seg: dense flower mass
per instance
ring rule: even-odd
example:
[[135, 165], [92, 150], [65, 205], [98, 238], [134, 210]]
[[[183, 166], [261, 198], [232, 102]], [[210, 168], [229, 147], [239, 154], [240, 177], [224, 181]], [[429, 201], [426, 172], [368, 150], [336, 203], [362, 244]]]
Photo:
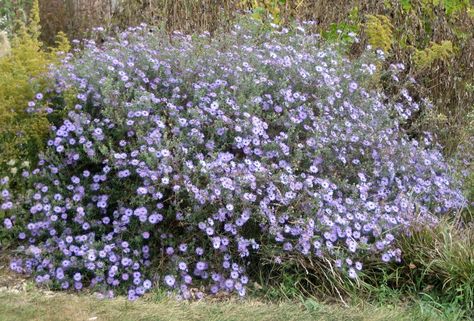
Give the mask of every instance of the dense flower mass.
[[[405, 91], [394, 101], [369, 88], [378, 60], [369, 53], [354, 61], [345, 58], [337, 48], [322, 44], [316, 35], [305, 34], [304, 25], [293, 30], [279, 29], [262, 32], [259, 25], [237, 27], [224, 37], [211, 39], [208, 35], [193, 37], [175, 34], [169, 40], [145, 25], [130, 29], [100, 45], [87, 40], [82, 51], [67, 58], [62, 68], [56, 72], [56, 88], [35, 101], [37, 108], [64, 109], [65, 117], [53, 127], [47, 150], [35, 170], [24, 173], [33, 188], [21, 205], [16, 205], [8, 191], [8, 177], [2, 180], [2, 210], [16, 209], [4, 223], [5, 228], [12, 229], [26, 216], [25, 228], [19, 232], [21, 256], [10, 264], [13, 271], [34, 273], [37, 282], [65, 289], [91, 288], [102, 291], [126, 290], [130, 299], [138, 298], [155, 284], [173, 289], [184, 299], [220, 292], [245, 294], [248, 279], [246, 264], [265, 255], [272, 255], [277, 263], [285, 259], [285, 252], [309, 256], [327, 256], [351, 277], [356, 277], [365, 255], [375, 256], [386, 262], [400, 260], [401, 252], [393, 245], [398, 233], [415, 221], [436, 223], [436, 216], [463, 205], [464, 201], [439, 151], [428, 136], [418, 141], [407, 136], [401, 126], [419, 107]], [[394, 73], [403, 66], [392, 66]]]

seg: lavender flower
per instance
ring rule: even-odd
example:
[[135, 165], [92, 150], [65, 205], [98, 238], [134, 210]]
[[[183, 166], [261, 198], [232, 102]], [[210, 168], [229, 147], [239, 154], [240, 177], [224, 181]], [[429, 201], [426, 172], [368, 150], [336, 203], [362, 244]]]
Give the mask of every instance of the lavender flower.
[[[31, 107], [46, 106], [67, 112], [51, 129], [47, 150], [36, 167], [23, 176], [31, 192], [17, 199], [11, 192], [9, 179], [3, 179], [0, 200], [4, 228], [7, 233], [18, 233], [20, 258], [10, 265], [14, 271], [32, 273], [39, 283], [66, 289], [93, 288], [109, 296], [110, 291], [124, 293], [133, 301], [150, 289], [156, 272], [161, 284], [185, 298], [192, 298], [191, 288], [200, 288], [211, 294], [223, 292], [245, 295], [245, 287], [250, 281], [245, 268], [251, 260], [264, 256], [279, 264], [294, 256], [329, 256], [350, 278], [356, 278], [365, 256], [378, 257], [384, 262], [399, 261], [402, 253], [395, 246], [397, 237], [413, 223], [436, 224], [439, 215], [463, 206], [465, 201], [440, 151], [426, 139], [412, 140], [401, 126], [421, 107], [405, 92], [395, 100], [366, 86], [374, 73], [377, 59], [369, 52], [356, 60], [349, 60], [336, 48], [322, 44], [317, 36], [293, 30], [282, 32], [274, 30], [264, 37], [254, 33], [258, 28], [238, 27], [225, 37], [230, 46], [222, 46], [220, 41], [204, 35], [195, 39], [175, 33], [171, 42], [157, 37], [148, 26], [137, 26], [99, 45], [87, 39], [81, 52], [67, 56], [62, 66], [55, 71], [54, 99], [37, 96]], [[62, 102], [71, 101], [70, 91], [78, 93], [66, 110]]]

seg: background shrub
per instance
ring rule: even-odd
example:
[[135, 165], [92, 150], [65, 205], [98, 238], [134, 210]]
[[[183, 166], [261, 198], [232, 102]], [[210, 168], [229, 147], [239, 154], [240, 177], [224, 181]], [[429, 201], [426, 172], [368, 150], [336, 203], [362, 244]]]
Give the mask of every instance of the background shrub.
[[[50, 65], [59, 61], [60, 57], [59, 53], [68, 49], [67, 39], [63, 33], [58, 36], [58, 47], [48, 51], [44, 50], [42, 44], [38, 39], [40, 35], [40, 25], [38, 3], [34, 1], [28, 26], [21, 25], [12, 40], [11, 49], [5, 54], [0, 57], [0, 147], [1, 151], [0, 158], [0, 172], [4, 175], [9, 169], [8, 162], [19, 163], [26, 161], [35, 163], [38, 154], [45, 145], [45, 139], [49, 129], [49, 124], [45, 110], [40, 111], [35, 108], [47, 94], [45, 90], [49, 83], [48, 70]], [[8, 38], [4, 37], [4, 41], [9, 42]]]
[[18, 23], [26, 23], [27, 21], [28, 13], [30, 9], [32, 4], [32, 0], [0, 0], [0, 29], [12, 35], [18, 27]]
[[[70, 54], [56, 74], [54, 90], [37, 106], [64, 112], [64, 119], [56, 121], [47, 148], [34, 171], [24, 173], [32, 189], [18, 197], [9, 192], [10, 179], [5, 177], [2, 210], [13, 213], [3, 221], [5, 228], [16, 233], [23, 244], [20, 257], [10, 265], [14, 271], [33, 273], [37, 283], [65, 289], [88, 287], [102, 292], [127, 290], [130, 299], [134, 299], [158, 283], [175, 290], [184, 298], [200, 297], [207, 293], [245, 293], [245, 286], [249, 281], [248, 266], [270, 260], [280, 264], [296, 255], [312, 258], [323, 258], [355, 280], [363, 268], [364, 258], [375, 257], [386, 263], [401, 261], [401, 250], [395, 246], [397, 238], [415, 223], [435, 225], [439, 216], [464, 205], [464, 199], [441, 153], [428, 134], [418, 141], [409, 137], [403, 128], [420, 107], [404, 89], [399, 97], [387, 96], [371, 87], [371, 79], [384, 56], [383, 52], [366, 53], [356, 60], [346, 59], [339, 47], [321, 43], [318, 35], [305, 33], [304, 27], [268, 30], [268, 26], [252, 21], [245, 21], [230, 33], [213, 39], [206, 34], [191, 37], [176, 33], [170, 38], [145, 25], [122, 32], [99, 46], [93, 41], [84, 41], [85, 49], [74, 57]], [[392, 64], [389, 74], [397, 75], [403, 66]]]

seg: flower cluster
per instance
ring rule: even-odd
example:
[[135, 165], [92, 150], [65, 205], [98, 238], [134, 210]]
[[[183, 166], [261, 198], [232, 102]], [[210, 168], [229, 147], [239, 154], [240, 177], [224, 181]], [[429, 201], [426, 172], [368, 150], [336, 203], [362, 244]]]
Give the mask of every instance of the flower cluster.
[[[102, 292], [126, 290], [130, 299], [135, 299], [156, 284], [173, 289], [184, 299], [220, 292], [245, 294], [249, 277], [245, 271], [248, 263], [271, 253], [277, 263], [285, 259], [285, 253], [331, 257], [336, 265], [354, 278], [361, 269], [364, 256], [375, 256], [386, 262], [400, 260], [401, 253], [393, 244], [399, 232], [416, 220], [432, 224], [440, 214], [463, 205], [464, 200], [451, 177], [441, 154], [428, 136], [420, 141], [409, 138], [401, 126], [419, 107], [405, 91], [395, 102], [369, 87], [378, 59], [369, 53], [354, 62], [345, 58], [336, 47], [324, 45], [316, 35], [306, 34], [302, 25], [294, 30], [278, 29], [261, 33], [258, 25], [238, 26], [229, 34], [214, 39], [206, 35], [191, 37], [175, 33], [170, 40], [144, 25], [126, 31], [100, 45], [86, 40], [83, 50], [67, 58], [56, 74], [56, 89], [37, 102], [64, 111], [65, 117], [53, 127], [47, 149], [36, 169], [25, 175], [33, 187], [15, 211], [26, 221], [20, 234], [22, 255], [10, 264], [13, 271], [34, 273], [37, 282], [65, 289], [93, 288]], [[2, 210], [13, 208], [6, 178], [2, 182]], [[19, 215], [15, 214], [3, 222], [6, 228], [21, 224]]]

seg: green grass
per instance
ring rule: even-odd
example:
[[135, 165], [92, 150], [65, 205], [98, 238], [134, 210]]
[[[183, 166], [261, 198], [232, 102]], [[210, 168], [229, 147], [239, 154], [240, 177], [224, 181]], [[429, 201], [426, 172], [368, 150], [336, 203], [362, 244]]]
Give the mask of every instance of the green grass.
[[0, 321], [27, 321], [31, 320], [40, 321], [71, 321], [86, 320], [135, 321], [214, 320], [225, 321], [266, 320], [270, 321], [309, 320], [368, 320], [372, 321], [381, 320], [401, 321], [406, 320], [444, 320], [432, 311], [423, 313], [418, 307], [388, 306], [378, 306], [363, 304], [347, 307], [334, 304], [322, 304], [309, 299], [304, 302], [264, 303], [254, 300], [216, 302], [208, 301], [187, 303], [168, 299], [163, 299], [158, 301], [151, 296], [131, 303], [124, 298], [118, 298], [111, 300], [99, 300], [89, 295], [79, 295], [59, 293], [39, 292], [37, 289], [18, 293], [6, 292], [0, 292]]
[[124, 298], [104, 301], [100, 301], [89, 296], [57, 294], [49, 296], [37, 292], [16, 294], [6, 293], [0, 293], [0, 321], [33, 320], [63, 321], [70, 320], [102, 320], [127, 321], [152, 320], [156, 321], [167, 320], [273, 320], [403, 320], [414, 320], [410, 313], [399, 307], [378, 308], [372, 307], [353, 307], [349, 309], [336, 306], [321, 305], [315, 302], [306, 305], [290, 302], [279, 304], [264, 304], [257, 301], [201, 302], [187, 303], [179, 302], [168, 299], [162, 301], [142, 300], [135, 302], [129, 302]]

